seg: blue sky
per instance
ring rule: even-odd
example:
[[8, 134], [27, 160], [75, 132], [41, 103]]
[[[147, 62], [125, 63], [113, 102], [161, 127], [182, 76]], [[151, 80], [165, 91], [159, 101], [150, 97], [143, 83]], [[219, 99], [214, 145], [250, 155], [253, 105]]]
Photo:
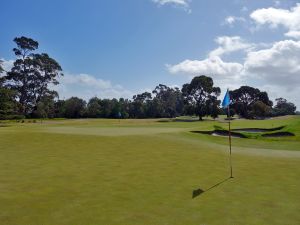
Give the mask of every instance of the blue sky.
[[74, 0], [70, 1], [18, 0], [2, 2], [0, 18], [3, 22], [0, 38], [0, 58], [5, 59], [5, 67], [9, 68], [14, 58], [12, 50], [14, 37], [23, 36], [31, 37], [40, 43], [39, 51], [48, 53], [60, 63], [65, 75], [57, 89], [62, 99], [74, 95], [87, 99], [93, 96], [104, 98], [121, 97], [130, 97], [138, 92], [153, 90], [156, 85], [160, 83], [178, 87], [191, 80], [193, 76], [204, 74], [214, 77], [216, 84], [224, 90], [228, 87], [235, 88], [245, 84], [252, 85], [268, 91], [272, 99], [282, 96], [295, 103], [300, 107], [299, 89], [300, 79], [298, 61], [300, 65], [300, 5], [291, 0], [280, 1], [268, 0], [221, 0], [215, 1], [183, 0]]

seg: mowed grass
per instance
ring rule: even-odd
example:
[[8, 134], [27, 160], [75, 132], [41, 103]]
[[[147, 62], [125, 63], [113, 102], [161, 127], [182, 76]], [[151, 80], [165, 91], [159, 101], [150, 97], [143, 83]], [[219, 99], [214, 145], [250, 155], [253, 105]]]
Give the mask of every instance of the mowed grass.
[[[229, 176], [227, 138], [204, 135], [189, 132], [200, 130], [213, 130], [215, 125], [226, 128], [227, 124], [222, 121], [184, 122], [161, 122], [154, 120], [56, 120], [39, 123], [8, 123], [9, 127], [0, 127], [0, 224], [8, 225], [15, 224], [37, 225], [64, 224], [108, 224], [132, 225], [137, 224], [168, 224], [172, 225], [207, 224], [299, 224], [300, 218], [300, 150], [300, 117], [295, 116], [262, 121], [237, 120], [232, 123], [234, 128], [254, 127], [269, 128], [286, 125], [285, 129], [296, 134], [296, 137], [244, 139], [233, 139], [233, 156], [234, 178], [226, 180]], [[193, 190], [201, 189], [206, 191], [192, 199]]]

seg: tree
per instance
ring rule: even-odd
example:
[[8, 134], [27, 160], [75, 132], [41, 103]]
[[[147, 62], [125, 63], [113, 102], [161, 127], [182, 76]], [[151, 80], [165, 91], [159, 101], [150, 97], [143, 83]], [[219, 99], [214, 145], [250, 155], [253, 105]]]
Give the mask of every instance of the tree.
[[[153, 108], [153, 112], [156, 116], [154, 117], [174, 117], [180, 115], [182, 111], [183, 102], [182, 95], [179, 89], [178, 88], [174, 88], [174, 89], [162, 84], [159, 84], [152, 92], [155, 96], [153, 100], [155, 104], [152, 104], [152, 106], [158, 106]], [[156, 109], [161, 109], [158, 111], [154, 109]]]
[[3, 61], [1, 59], [0, 62], [0, 75], [4, 70], [2, 67], [2, 65]]
[[270, 115], [271, 109], [271, 107], [265, 104], [265, 103], [261, 101], [257, 101], [253, 104], [252, 109], [249, 114], [250, 117], [253, 118], [263, 118]]
[[[15, 99], [16, 95], [16, 92], [5, 87], [4, 84], [5, 80], [5, 76], [0, 76], [0, 119], [11, 119], [19, 116], [18, 113], [19, 106]], [[1, 59], [0, 62], [0, 74], [4, 72], [5, 72], [1, 65], [2, 63]]]
[[59, 65], [57, 61], [50, 57], [45, 53], [41, 53], [43, 54], [35, 54], [34, 57], [35, 69], [36, 67], [35, 75], [32, 82], [31, 91], [32, 91], [34, 104], [35, 104], [40, 101], [42, 97], [48, 96], [57, 97], [57, 92], [53, 91], [48, 88], [49, 84], [56, 85], [60, 84], [59, 83], [57, 79], [58, 77], [64, 75], [61, 73], [62, 69], [60, 65]]
[[128, 99], [120, 98], [119, 101], [120, 108], [121, 118], [128, 118], [129, 116], [130, 101]]
[[221, 101], [216, 98], [218, 97], [214, 96], [210, 96], [212, 97], [208, 100], [207, 105], [207, 111], [208, 111], [210, 116], [214, 119], [218, 117], [219, 114], [221, 114], [221, 110], [220, 107]]
[[296, 106], [292, 103], [287, 101], [286, 99], [282, 98], [277, 98], [276, 100], [275, 98], [276, 104], [273, 110], [273, 115], [276, 116], [290, 115], [294, 115], [296, 111]]
[[119, 118], [119, 113], [121, 113], [120, 110], [121, 112], [121, 107], [119, 101], [117, 99], [113, 98], [111, 101], [111, 106], [112, 104], [110, 118]]
[[199, 116], [199, 120], [202, 120], [202, 117], [210, 114], [207, 105], [212, 101], [213, 97], [217, 98], [220, 94], [220, 88], [218, 87], [214, 87], [213, 81], [212, 78], [202, 75], [193, 78], [190, 84], [184, 84], [182, 89], [182, 93], [185, 103], [186, 104], [190, 105], [189, 109], [190, 111], [192, 106], [192, 111], [197, 115]]
[[64, 104], [64, 116], [67, 118], [80, 118], [85, 116], [86, 111], [86, 103], [84, 100], [77, 97], [70, 97], [72, 98], [67, 99]]
[[232, 91], [230, 91], [231, 100], [232, 100], [231, 106], [235, 111], [236, 113], [242, 117], [246, 118], [250, 118], [251, 117], [250, 113], [252, 110], [253, 104], [258, 101], [262, 102], [263, 103], [267, 106], [271, 107], [273, 103], [269, 99], [268, 94], [265, 92], [261, 92], [259, 89], [248, 86], [241, 86], [240, 88]]
[[62, 118], [64, 117], [65, 109], [65, 101], [63, 100], [58, 100], [54, 102], [54, 118]]
[[28, 107], [29, 107], [30, 97], [28, 92], [30, 84], [30, 76], [33, 77], [34, 71], [32, 67], [33, 62], [32, 58], [33, 54], [32, 52], [38, 48], [38, 43], [32, 39], [24, 37], [16, 38], [14, 40], [18, 47], [13, 49], [13, 50], [17, 58], [12, 69], [8, 74], [6, 78], [9, 82], [9, 85], [11, 89], [16, 91], [22, 108], [22, 113], [27, 113]]
[[134, 118], [145, 118], [150, 114], [149, 112], [149, 108], [152, 97], [151, 93], [147, 92], [143, 92], [145, 93], [134, 95], [133, 97], [133, 101], [130, 105], [130, 115]]
[[11, 89], [16, 91], [19, 102], [21, 106], [21, 113], [28, 115], [36, 108], [38, 103], [44, 96], [53, 97], [57, 96], [56, 92], [49, 89], [50, 84], [54, 85], [58, 85], [57, 77], [64, 74], [61, 73], [62, 69], [59, 64], [45, 53], [39, 54], [35, 54], [34, 51], [37, 50], [39, 45], [38, 42], [30, 38], [25, 37], [21, 36], [14, 39], [15, 44], [16, 42], [17, 47], [13, 49], [14, 53], [17, 58], [10, 72], [8, 72], [6, 78], [7, 82], [7, 86]]
[[14, 91], [4, 87], [0, 85], [0, 119], [11, 119], [19, 116], [18, 114], [19, 106], [15, 99], [15, 95], [16, 95]]
[[37, 118], [54, 118], [56, 114], [55, 113], [55, 102], [53, 97], [51, 96], [43, 96], [38, 102], [35, 107], [32, 113], [32, 117]]
[[87, 105], [87, 113], [88, 117], [92, 118], [96, 118], [100, 117], [101, 113], [101, 100], [99, 98], [95, 97], [90, 99]]
[[101, 108], [101, 112], [100, 114], [102, 118], [110, 118], [112, 110], [112, 105], [110, 100], [108, 99], [105, 99], [101, 100], [100, 104]]

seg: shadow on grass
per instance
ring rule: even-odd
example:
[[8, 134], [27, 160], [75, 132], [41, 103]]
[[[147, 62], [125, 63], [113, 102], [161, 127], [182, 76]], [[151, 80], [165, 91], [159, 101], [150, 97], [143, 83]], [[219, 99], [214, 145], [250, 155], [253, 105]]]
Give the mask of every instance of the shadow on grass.
[[192, 198], [195, 198], [206, 192], [210, 191], [208, 190], [212, 190], [212, 189], [217, 187], [223, 183], [229, 180], [230, 179], [232, 178], [230, 177], [227, 178], [212, 186], [205, 190], [199, 189], [201, 188], [194, 190], [193, 190], [192, 194]]

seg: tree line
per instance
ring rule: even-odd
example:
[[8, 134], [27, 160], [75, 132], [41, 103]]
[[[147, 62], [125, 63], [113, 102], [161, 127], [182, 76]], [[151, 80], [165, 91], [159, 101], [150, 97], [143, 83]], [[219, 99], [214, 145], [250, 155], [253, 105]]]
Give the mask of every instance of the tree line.
[[[4, 71], [0, 64], [0, 119], [37, 118], [147, 118], [171, 118], [184, 115], [197, 115], [201, 121], [204, 116], [210, 116], [215, 119], [221, 114], [227, 114], [220, 106], [221, 101], [219, 99], [221, 92], [220, 88], [215, 86], [212, 78], [204, 75], [194, 77], [191, 82], [183, 85], [181, 89], [169, 87], [162, 84], [157, 85], [152, 92], [145, 92], [134, 95], [132, 99], [102, 99], [95, 97], [91, 98], [88, 102], [75, 96], [65, 100], [59, 100], [58, 92], [51, 90], [50, 86], [59, 84], [58, 80], [60, 76], [63, 76], [62, 69], [58, 62], [45, 53], [36, 53], [39, 43], [33, 39], [21, 36], [14, 39], [16, 46], [13, 51], [16, 57], [13, 66], [10, 71]], [[231, 100], [230, 109], [230, 116], [237, 115], [246, 118], [262, 118], [272, 116], [278, 116], [291, 114], [295, 114], [296, 109], [295, 105], [283, 98], [277, 98], [275, 106], [269, 98], [267, 93], [256, 88], [247, 86], [241, 86], [240, 88], [230, 91]]]

